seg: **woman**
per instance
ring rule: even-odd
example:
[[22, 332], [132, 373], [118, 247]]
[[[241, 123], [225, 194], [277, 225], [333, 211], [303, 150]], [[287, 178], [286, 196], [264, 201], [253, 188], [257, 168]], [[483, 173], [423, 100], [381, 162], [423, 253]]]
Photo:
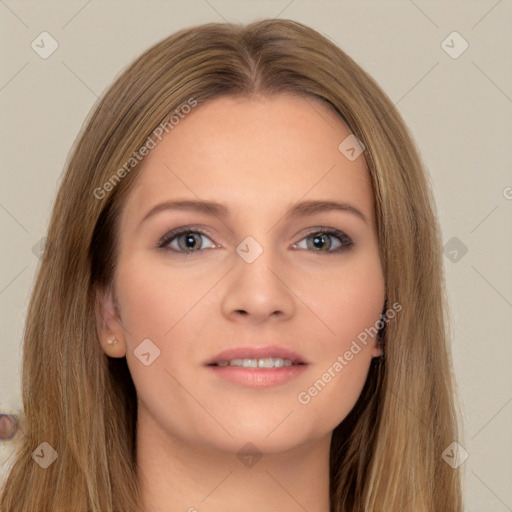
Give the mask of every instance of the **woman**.
[[458, 473], [440, 455], [457, 437], [445, 326], [440, 237], [427, 181], [413, 142], [392, 103], [369, 76], [342, 51], [313, 30], [293, 21], [265, 20], [245, 27], [214, 23], [178, 32], [147, 51], [118, 78], [91, 116], [73, 152], [53, 210], [46, 251], [29, 308], [24, 345], [23, 388], [25, 418], [17, 458], [1, 496], [1, 510], [146, 511], [209, 510], [412, 511], [462, 510]]

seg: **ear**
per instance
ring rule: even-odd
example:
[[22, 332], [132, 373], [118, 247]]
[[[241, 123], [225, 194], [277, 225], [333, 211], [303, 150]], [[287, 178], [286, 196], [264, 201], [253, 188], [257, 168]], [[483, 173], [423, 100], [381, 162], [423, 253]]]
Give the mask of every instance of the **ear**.
[[120, 313], [111, 286], [107, 289], [98, 289], [96, 293], [96, 314], [98, 337], [102, 348], [109, 357], [121, 358], [126, 356], [126, 345], [125, 332], [122, 325]]
[[372, 357], [377, 358], [382, 357], [384, 354], [384, 344], [385, 327], [384, 327], [380, 329], [374, 339], [372, 349]]
[[386, 333], [386, 323], [385, 319], [388, 317], [386, 316], [387, 310], [387, 300], [385, 300], [380, 318], [380, 320], [382, 323], [375, 338], [375, 340], [372, 349], [372, 357], [377, 358], [382, 357], [384, 354], [385, 341]]
[[384, 354], [383, 345], [377, 342], [372, 349], [372, 356], [373, 358], [377, 358], [383, 356]]

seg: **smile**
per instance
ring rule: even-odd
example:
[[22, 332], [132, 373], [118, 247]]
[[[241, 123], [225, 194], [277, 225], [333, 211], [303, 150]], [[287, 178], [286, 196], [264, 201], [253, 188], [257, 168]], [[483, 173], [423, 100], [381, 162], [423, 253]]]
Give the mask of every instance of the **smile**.
[[288, 367], [293, 365], [293, 362], [289, 359], [277, 358], [269, 357], [267, 358], [262, 358], [258, 359], [254, 358], [242, 358], [221, 361], [211, 366], [219, 366], [223, 367], [228, 366], [234, 366], [252, 369], [261, 368], [275, 368]]

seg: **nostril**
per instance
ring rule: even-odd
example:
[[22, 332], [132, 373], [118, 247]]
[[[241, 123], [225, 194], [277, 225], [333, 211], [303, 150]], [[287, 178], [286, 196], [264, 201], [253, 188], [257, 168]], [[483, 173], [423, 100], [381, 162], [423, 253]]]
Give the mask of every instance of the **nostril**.
[[9, 414], [0, 414], [0, 441], [8, 441], [12, 439], [16, 434], [18, 430], [19, 425], [16, 416]]

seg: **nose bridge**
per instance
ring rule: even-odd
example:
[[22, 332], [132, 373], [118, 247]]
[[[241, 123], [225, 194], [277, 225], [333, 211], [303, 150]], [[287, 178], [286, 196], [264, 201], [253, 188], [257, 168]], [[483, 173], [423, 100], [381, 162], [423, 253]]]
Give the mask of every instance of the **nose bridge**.
[[263, 248], [256, 250], [256, 248], [250, 244], [245, 243], [244, 245], [240, 244], [237, 249], [237, 257], [235, 261], [235, 271], [240, 279], [248, 286], [259, 285], [263, 288], [281, 286], [280, 281], [276, 278], [275, 273], [279, 273], [281, 267], [280, 258], [275, 248], [271, 248], [267, 245]]
[[251, 317], [261, 320], [272, 315], [287, 317], [293, 314], [295, 308], [294, 297], [289, 288], [285, 285], [286, 279], [284, 275], [284, 261], [275, 247], [270, 246], [270, 236], [258, 235], [261, 243], [252, 236], [247, 237], [237, 246], [233, 270], [230, 274], [230, 282], [223, 300], [224, 313], [229, 316], [242, 312]]

